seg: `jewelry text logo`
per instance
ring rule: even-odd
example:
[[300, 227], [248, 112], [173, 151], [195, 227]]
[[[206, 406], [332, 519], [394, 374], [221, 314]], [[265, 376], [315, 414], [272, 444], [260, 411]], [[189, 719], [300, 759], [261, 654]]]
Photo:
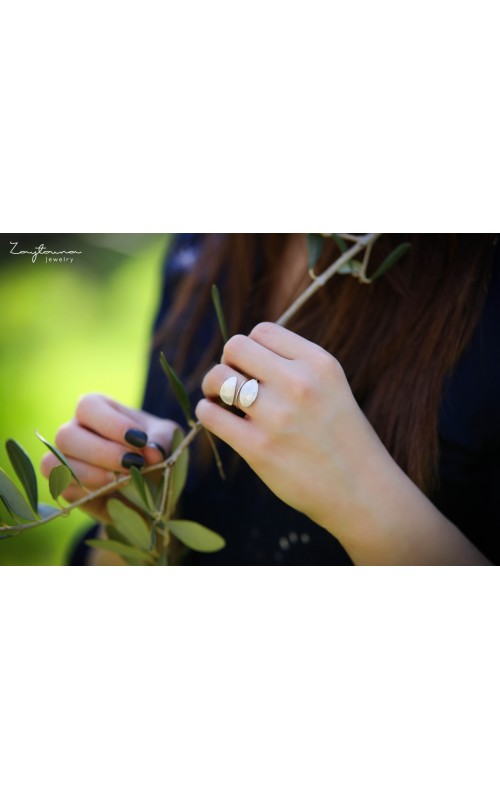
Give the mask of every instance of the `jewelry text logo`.
[[31, 255], [32, 264], [36, 262], [38, 256], [45, 256], [45, 263], [54, 262], [67, 262], [72, 263], [74, 259], [73, 256], [83, 253], [81, 251], [71, 250], [67, 251], [63, 250], [59, 251], [54, 251], [46, 249], [44, 244], [41, 244], [31, 251], [23, 250], [14, 250], [18, 246], [18, 242], [9, 242], [13, 246], [10, 252], [13, 255]]

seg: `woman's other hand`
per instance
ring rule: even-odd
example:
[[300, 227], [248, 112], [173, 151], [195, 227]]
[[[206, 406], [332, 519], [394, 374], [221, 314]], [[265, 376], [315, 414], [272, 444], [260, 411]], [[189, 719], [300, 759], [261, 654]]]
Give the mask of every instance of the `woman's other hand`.
[[[127, 474], [132, 465], [140, 467], [161, 462], [170, 451], [172, 436], [178, 424], [151, 415], [146, 412], [126, 407], [112, 399], [100, 394], [93, 393], [82, 396], [77, 405], [74, 418], [59, 428], [55, 440], [56, 445], [66, 457], [71, 467], [84, 486], [91, 491], [97, 489], [114, 480], [118, 474]], [[105, 508], [110, 494], [81, 506], [82, 510], [103, 522], [109, 521]], [[86, 493], [73, 481], [62, 495], [70, 503], [80, 499]], [[60, 463], [52, 453], [47, 453], [41, 461], [41, 473], [47, 478], [52, 469]]]

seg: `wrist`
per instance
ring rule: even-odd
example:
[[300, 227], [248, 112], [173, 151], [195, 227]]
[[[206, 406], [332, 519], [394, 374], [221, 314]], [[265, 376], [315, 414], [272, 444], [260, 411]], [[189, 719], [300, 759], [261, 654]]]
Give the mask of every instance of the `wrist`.
[[340, 519], [335, 515], [326, 518], [323, 526], [339, 540], [356, 565], [482, 565], [490, 563], [483, 555], [428, 499], [386, 452], [387, 458], [375, 468], [365, 470], [363, 483], [359, 484], [353, 496], [349, 514]]

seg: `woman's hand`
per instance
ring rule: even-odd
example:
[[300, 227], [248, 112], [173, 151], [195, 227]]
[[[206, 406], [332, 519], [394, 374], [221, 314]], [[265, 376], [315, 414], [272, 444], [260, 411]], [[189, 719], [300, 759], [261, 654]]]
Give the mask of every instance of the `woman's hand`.
[[[320, 347], [274, 323], [260, 323], [248, 336], [236, 335], [225, 346], [222, 361], [205, 376], [202, 386], [206, 398], [199, 402], [196, 413], [203, 425], [235, 449], [278, 497], [319, 524], [339, 539], [356, 563], [457, 563], [471, 563], [469, 559], [485, 560], [473, 546], [427, 499], [394, 462], [356, 402], [341, 366], [336, 359]], [[259, 381], [259, 394], [242, 419], [219, 402], [219, 390], [225, 379], [237, 375], [239, 384], [249, 376]]]
[[[94, 490], [114, 480], [117, 473], [127, 474], [131, 465], [144, 466], [161, 462], [170, 451], [172, 436], [178, 424], [154, 416], [142, 411], [126, 407], [115, 401], [100, 394], [86, 394], [77, 403], [74, 419], [60, 427], [55, 438], [56, 445], [66, 457], [72, 469], [87, 489]], [[81, 506], [82, 510], [103, 522], [110, 522], [105, 507], [111, 495], [106, 495]], [[70, 503], [80, 499], [86, 493], [73, 481], [62, 495]], [[52, 469], [60, 463], [51, 452], [43, 457], [41, 464], [42, 475], [48, 477]]]

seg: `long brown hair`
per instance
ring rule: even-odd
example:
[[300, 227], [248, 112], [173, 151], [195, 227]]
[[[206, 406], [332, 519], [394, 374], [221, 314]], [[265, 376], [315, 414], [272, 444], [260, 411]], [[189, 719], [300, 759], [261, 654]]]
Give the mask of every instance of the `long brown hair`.
[[[412, 246], [405, 258], [373, 284], [363, 285], [349, 276], [337, 275], [292, 319], [288, 327], [331, 352], [341, 362], [356, 399], [394, 459], [420, 488], [429, 493], [437, 486], [438, 450], [438, 414], [444, 383], [468, 343], [481, 314], [491, 275], [495, 236], [491, 234], [383, 234], [374, 247], [370, 262], [375, 268], [396, 245], [407, 240]], [[203, 315], [210, 311], [212, 282], [219, 286], [230, 333], [247, 332], [259, 321], [269, 319], [269, 308], [291, 234], [206, 234], [197, 264], [180, 285], [172, 310], [157, 334], [156, 344], [168, 342], [174, 335], [177, 343], [174, 365], [181, 373]], [[201, 359], [189, 377], [189, 386], [198, 386], [203, 375], [220, 356], [222, 343], [218, 330], [206, 345]], [[324, 269], [339, 255], [333, 240], [327, 241], [316, 271]], [[179, 338], [179, 322], [183, 320], [182, 336]]]

